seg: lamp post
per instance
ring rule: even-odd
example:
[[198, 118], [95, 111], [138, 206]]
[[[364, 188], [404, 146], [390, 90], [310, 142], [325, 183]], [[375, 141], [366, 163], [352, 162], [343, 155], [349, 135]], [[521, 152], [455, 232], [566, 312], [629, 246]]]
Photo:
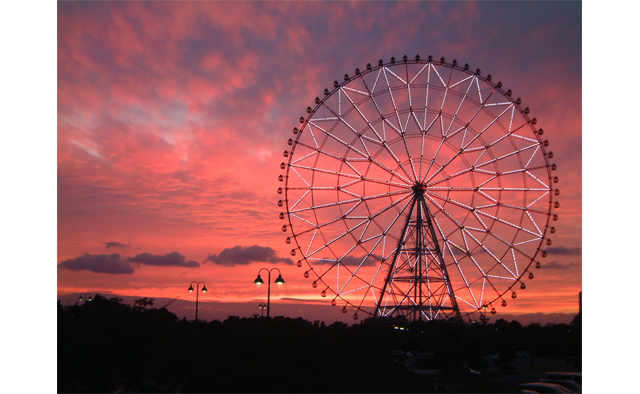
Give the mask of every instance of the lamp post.
[[207, 290], [206, 286], [204, 282], [198, 282], [192, 281], [188, 290], [191, 294], [194, 290], [192, 286], [194, 282], [195, 284], [196, 282], [196, 303], [195, 316], [195, 320], [198, 321], [198, 305], [199, 287], [200, 283], [204, 284], [203, 285], [202, 291], [203, 295]]
[[82, 302], [84, 301], [83, 296], [86, 300], [87, 301], [92, 301], [92, 297], [91, 297], [90, 293], [83, 293], [85, 294], [80, 294], [78, 301], [78, 302]]
[[261, 304], [260, 302], [259, 307], [262, 311], [262, 317], [264, 317], [264, 310], [267, 306], [266, 304], [262, 303]]
[[269, 270], [265, 268], [260, 269], [257, 277], [253, 282], [258, 288], [264, 283], [259, 273], [263, 270], [267, 270], [268, 274], [268, 289], [267, 312], [267, 317], [270, 317], [270, 287], [271, 281], [270, 279], [271, 271], [278, 270], [279, 276], [274, 282], [280, 287], [285, 283], [283, 278], [282, 278], [280, 270], [277, 268], [273, 268]]

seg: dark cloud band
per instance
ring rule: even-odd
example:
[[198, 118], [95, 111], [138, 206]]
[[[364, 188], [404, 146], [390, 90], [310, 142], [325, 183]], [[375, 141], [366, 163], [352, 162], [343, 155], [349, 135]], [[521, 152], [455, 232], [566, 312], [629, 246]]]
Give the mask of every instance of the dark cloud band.
[[109, 249], [113, 247], [121, 249], [125, 249], [129, 248], [130, 250], [130, 244], [125, 244], [113, 241], [109, 242], [105, 242], [106, 248], [107, 249]]
[[550, 254], [567, 255], [581, 255], [581, 247], [567, 248], [560, 246], [558, 247], [550, 247], [546, 249], [546, 252]]
[[88, 270], [96, 273], [119, 274], [131, 274], [135, 271], [133, 267], [126, 258], [124, 258], [119, 254], [105, 254], [93, 255], [86, 253], [81, 256], [76, 258], [62, 261], [58, 267], [75, 271], [84, 270]]
[[580, 268], [582, 263], [578, 262], [572, 262], [567, 264], [563, 264], [557, 261], [552, 261], [552, 262], [544, 264], [543, 267], [545, 269], [558, 269], [563, 270], [567, 269]]
[[140, 254], [134, 257], [124, 257], [119, 254], [104, 254], [94, 255], [86, 253], [79, 257], [62, 261], [58, 267], [75, 271], [86, 270], [97, 273], [118, 274], [131, 274], [135, 272], [133, 264], [155, 266], [167, 266], [191, 268], [199, 267], [200, 263], [192, 260], [186, 261], [185, 257], [177, 252], [173, 252], [166, 255], [154, 255], [147, 253]]
[[257, 245], [249, 246], [243, 246], [237, 245], [233, 247], [225, 249], [218, 254], [209, 255], [204, 261], [203, 263], [210, 262], [216, 264], [225, 266], [246, 265], [256, 262], [278, 263], [288, 265], [293, 265], [293, 261], [289, 258], [278, 257], [276, 251], [269, 247], [265, 247]]
[[163, 256], [158, 255], [154, 255], [147, 253], [143, 253], [129, 259], [131, 262], [154, 266], [169, 266], [186, 267], [190, 268], [199, 267], [201, 263], [191, 260], [187, 262], [184, 256], [177, 252], [173, 252]]

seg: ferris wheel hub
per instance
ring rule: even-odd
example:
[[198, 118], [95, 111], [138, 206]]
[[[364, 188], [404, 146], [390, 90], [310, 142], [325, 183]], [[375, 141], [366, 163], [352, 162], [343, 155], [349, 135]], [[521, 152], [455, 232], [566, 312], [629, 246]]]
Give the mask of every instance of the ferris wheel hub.
[[426, 190], [426, 186], [424, 183], [420, 182], [419, 182], [412, 186], [412, 189], [415, 195], [423, 195]]

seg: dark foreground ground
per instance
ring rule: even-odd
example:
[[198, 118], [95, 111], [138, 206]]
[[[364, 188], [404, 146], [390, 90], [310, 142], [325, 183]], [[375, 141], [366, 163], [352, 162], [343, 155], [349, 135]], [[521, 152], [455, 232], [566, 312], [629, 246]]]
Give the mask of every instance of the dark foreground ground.
[[[457, 325], [444, 322], [418, 322], [407, 325], [399, 322], [382, 324], [367, 321], [349, 326], [341, 322], [325, 326], [323, 322], [284, 318], [245, 318], [230, 317], [224, 321], [201, 322], [181, 320], [165, 309], [153, 309], [143, 301], [131, 307], [119, 300], [96, 296], [92, 302], [64, 307], [58, 303], [58, 392], [174, 392], [178, 393], [211, 392], [291, 392], [300, 393], [341, 392], [394, 393], [413, 392], [502, 393], [517, 392], [518, 383], [540, 380], [547, 371], [581, 371], [581, 324], [578, 316], [572, 323], [545, 327], [535, 324], [524, 327], [518, 323], [503, 321]], [[526, 351], [529, 357], [515, 357], [518, 351]]]

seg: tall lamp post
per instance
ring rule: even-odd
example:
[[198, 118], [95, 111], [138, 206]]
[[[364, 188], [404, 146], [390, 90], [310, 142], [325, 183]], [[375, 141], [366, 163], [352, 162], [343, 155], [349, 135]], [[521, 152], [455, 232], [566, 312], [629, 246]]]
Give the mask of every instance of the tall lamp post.
[[268, 274], [268, 289], [267, 312], [267, 317], [270, 317], [270, 290], [271, 278], [270, 280], [271, 271], [278, 270], [278, 278], [274, 281], [280, 288], [285, 282], [283, 278], [282, 278], [280, 270], [277, 268], [273, 268], [269, 270], [265, 268], [260, 269], [257, 277], [253, 283], [259, 288], [264, 282], [261, 277], [260, 274], [263, 270], [267, 270]]
[[199, 287], [200, 283], [204, 284], [203, 285], [202, 292], [203, 294], [207, 292], [207, 290], [206, 286], [204, 282], [200, 282], [192, 281], [188, 290], [191, 294], [194, 290], [192, 284], [196, 282], [196, 303], [195, 316], [195, 320], [198, 321], [198, 305]]
[[[78, 301], [79, 302], [83, 302], [86, 298], [86, 301], [92, 301], [92, 297], [91, 297], [90, 293], [83, 293], [85, 294], [80, 294]], [[84, 299], [83, 298], [84, 296]]]

